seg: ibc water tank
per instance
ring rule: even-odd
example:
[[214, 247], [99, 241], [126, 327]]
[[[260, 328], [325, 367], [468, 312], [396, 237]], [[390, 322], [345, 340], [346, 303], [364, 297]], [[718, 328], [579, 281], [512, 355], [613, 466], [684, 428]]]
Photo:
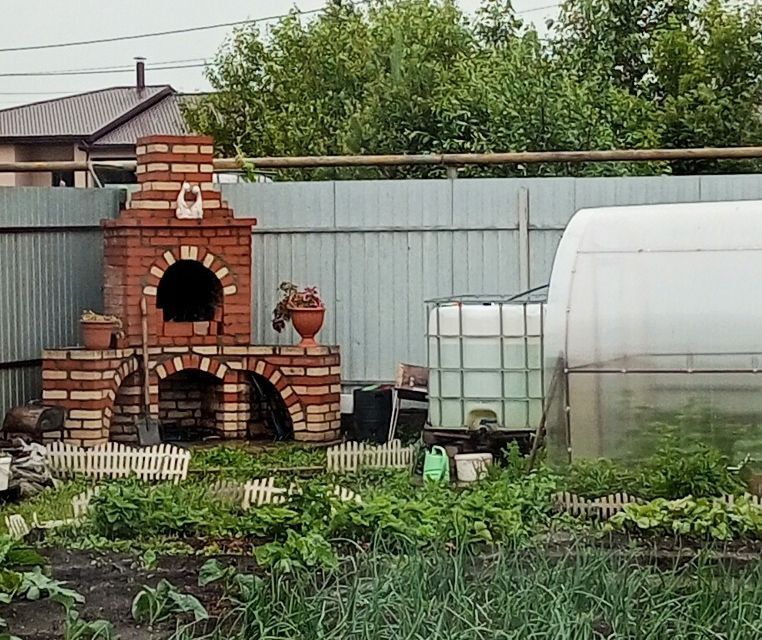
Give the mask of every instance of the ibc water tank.
[[429, 412], [429, 426], [434, 429], [456, 430], [473, 429], [483, 425], [510, 431], [534, 430], [540, 421], [543, 404], [543, 356], [542, 352], [543, 304], [535, 301], [472, 297], [431, 301], [428, 322]]

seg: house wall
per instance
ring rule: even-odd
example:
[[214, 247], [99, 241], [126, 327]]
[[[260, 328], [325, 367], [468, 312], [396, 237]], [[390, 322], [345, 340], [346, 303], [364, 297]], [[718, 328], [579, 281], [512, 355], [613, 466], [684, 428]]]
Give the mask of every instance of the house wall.
[[[15, 147], [12, 145], [0, 145], [0, 162], [14, 162], [16, 159]], [[15, 186], [16, 174], [10, 173], [0, 173], [0, 186]]]
[[[15, 146], [15, 160], [21, 162], [62, 161], [69, 161], [74, 160], [75, 147], [70, 144], [20, 144]], [[38, 173], [26, 173], [6, 174], [15, 176], [15, 182], [12, 186], [29, 186], [48, 187], [52, 186], [52, 172], [40, 172]]]
[[[135, 146], [127, 146], [93, 150], [89, 152], [76, 145], [66, 144], [9, 144], [0, 146], [0, 162], [6, 162], [77, 161], [81, 162], [94, 161], [135, 161]], [[52, 186], [52, 175], [49, 171], [39, 173], [0, 173], [0, 186], [35, 186], [48, 187]], [[98, 186], [88, 171], [80, 171], [74, 173], [74, 186], [81, 188]]]
[[[91, 177], [88, 172], [75, 172], [74, 178], [75, 178], [74, 186], [76, 187], [83, 188], [93, 186]], [[88, 160], [88, 156], [87, 152], [75, 146], [73, 149], [73, 160], [76, 161], [86, 162]]]

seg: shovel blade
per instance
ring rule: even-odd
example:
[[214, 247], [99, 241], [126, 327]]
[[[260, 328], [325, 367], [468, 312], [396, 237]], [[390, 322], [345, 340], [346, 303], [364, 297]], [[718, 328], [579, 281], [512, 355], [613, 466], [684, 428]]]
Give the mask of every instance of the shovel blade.
[[137, 428], [139, 443], [144, 446], [148, 446], [158, 444], [161, 442], [161, 437], [159, 429], [159, 424], [158, 420], [147, 418], [137, 420]]

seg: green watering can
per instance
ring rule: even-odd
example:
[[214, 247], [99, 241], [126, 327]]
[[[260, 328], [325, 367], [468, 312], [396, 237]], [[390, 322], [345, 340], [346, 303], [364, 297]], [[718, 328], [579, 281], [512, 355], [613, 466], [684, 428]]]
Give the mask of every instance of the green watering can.
[[440, 446], [433, 446], [431, 450], [426, 452], [424, 461], [423, 472], [423, 477], [425, 481], [445, 482], [450, 482], [450, 464], [448, 455], [444, 448]]

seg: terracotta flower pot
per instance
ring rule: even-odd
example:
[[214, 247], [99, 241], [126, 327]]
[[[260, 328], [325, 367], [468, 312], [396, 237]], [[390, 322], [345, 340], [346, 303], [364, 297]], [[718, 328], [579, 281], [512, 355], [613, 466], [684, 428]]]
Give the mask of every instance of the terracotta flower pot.
[[321, 330], [324, 320], [325, 308], [290, 308], [291, 320], [294, 328], [302, 339], [299, 344], [300, 347], [310, 347], [317, 346], [314, 336]]
[[111, 322], [81, 320], [81, 323], [83, 343], [86, 349], [93, 350], [106, 350], [110, 348], [112, 335], [116, 326]]

